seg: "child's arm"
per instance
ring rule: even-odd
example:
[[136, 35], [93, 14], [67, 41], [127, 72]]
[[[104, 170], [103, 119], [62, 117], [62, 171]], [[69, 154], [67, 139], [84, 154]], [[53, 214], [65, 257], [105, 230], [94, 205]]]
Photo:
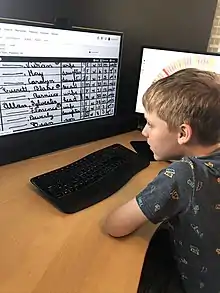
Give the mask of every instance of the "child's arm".
[[105, 231], [112, 236], [117, 237], [121, 237], [130, 234], [140, 227], [142, 224], [148, 220], [156, 224], [174, 217], [186, 209], [189, 205], [193, 192], [193, 185], [188, 183], [193, 182], [192, 174], [192, 170], [189, 164], [185, 162], [175, 162], [169, 166], [169, 168], [162, 170], [154, 180], [135, 198], [111, 213], [107, 218], [105, 224]]
[[130, 201], [124, 205], [120, 207], [111, 213], [107, 218], [105, 224], [105, 231], [109, 234], [114, 237], [121, 237], [127, 235], [131, 233], [140, 227], [147, 219], [139, 207], [137, 203], [136, 198], [135, 198]]

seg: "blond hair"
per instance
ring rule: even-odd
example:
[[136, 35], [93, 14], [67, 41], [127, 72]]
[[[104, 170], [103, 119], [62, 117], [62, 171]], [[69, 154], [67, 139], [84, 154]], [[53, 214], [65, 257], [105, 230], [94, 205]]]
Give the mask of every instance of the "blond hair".
[[147, 112], [156, 112], [159, 118], [167, 122], [169, 130], [176, 130], [181, 124], [186, 123], [191, 126], [194, 136], [201, 145], [209, 145], [214, 144], [220, 141], [220, 79], [218, 75], [212, 72], [204, 71], [191, 68], [187, 68], [179, 71], [165, 78], [159, 80], [154, 83], [148, 88], [143, 97], [143, 104]]

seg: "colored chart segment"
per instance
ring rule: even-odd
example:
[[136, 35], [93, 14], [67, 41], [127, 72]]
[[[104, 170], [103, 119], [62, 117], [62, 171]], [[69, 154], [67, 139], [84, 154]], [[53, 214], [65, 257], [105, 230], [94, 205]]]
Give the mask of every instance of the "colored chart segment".
[[178, 71], [181, 70], [188, 68], [195, 68], [203, 70], [213, 71], [214, 73], [216, 66], [215, 58], [213, 57], [201, 55], [193, 55], [191, 56], [185, 57], [177, 60], [171, 63], [167, 66], [163, 68], [161, 72], [158, 74], [154, 80], [154, 82], [162, 78], [169, 76]]

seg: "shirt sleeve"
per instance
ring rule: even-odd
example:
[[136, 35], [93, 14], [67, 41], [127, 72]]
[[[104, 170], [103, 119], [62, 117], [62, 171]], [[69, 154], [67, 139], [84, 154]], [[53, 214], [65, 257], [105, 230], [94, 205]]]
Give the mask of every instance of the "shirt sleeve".
[[156, 178], [136, 197], [137, 202], [140, 208], [147, 218], [152, 222], [156, 224], [172, 218], [182, 212], [186, 210], [190, 203], [191, 199], [193, 195], [193, 174], [192, 169], [189, 163], [183, 161], [179, 161], [173, 163], [167, 168], [160, 171]]

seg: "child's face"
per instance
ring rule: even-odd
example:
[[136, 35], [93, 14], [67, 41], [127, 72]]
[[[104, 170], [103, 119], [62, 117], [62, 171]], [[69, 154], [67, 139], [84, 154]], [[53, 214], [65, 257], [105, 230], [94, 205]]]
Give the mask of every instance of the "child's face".
[[168, 128], [167, 123], [159, 118], [156, 113], [149, 113], [145, 112], [145, 117], [147, 121], [147, 123], [144, 128], [142, 132], [143, 136], [145, 136], [150, 147], [154, 154], [154, 158], [157, 160], [166, 160], [179, 158], [183, 155], [183, 151], [181, 146], [179, 145], [178, 140], [178, 132], [170, 132]]

